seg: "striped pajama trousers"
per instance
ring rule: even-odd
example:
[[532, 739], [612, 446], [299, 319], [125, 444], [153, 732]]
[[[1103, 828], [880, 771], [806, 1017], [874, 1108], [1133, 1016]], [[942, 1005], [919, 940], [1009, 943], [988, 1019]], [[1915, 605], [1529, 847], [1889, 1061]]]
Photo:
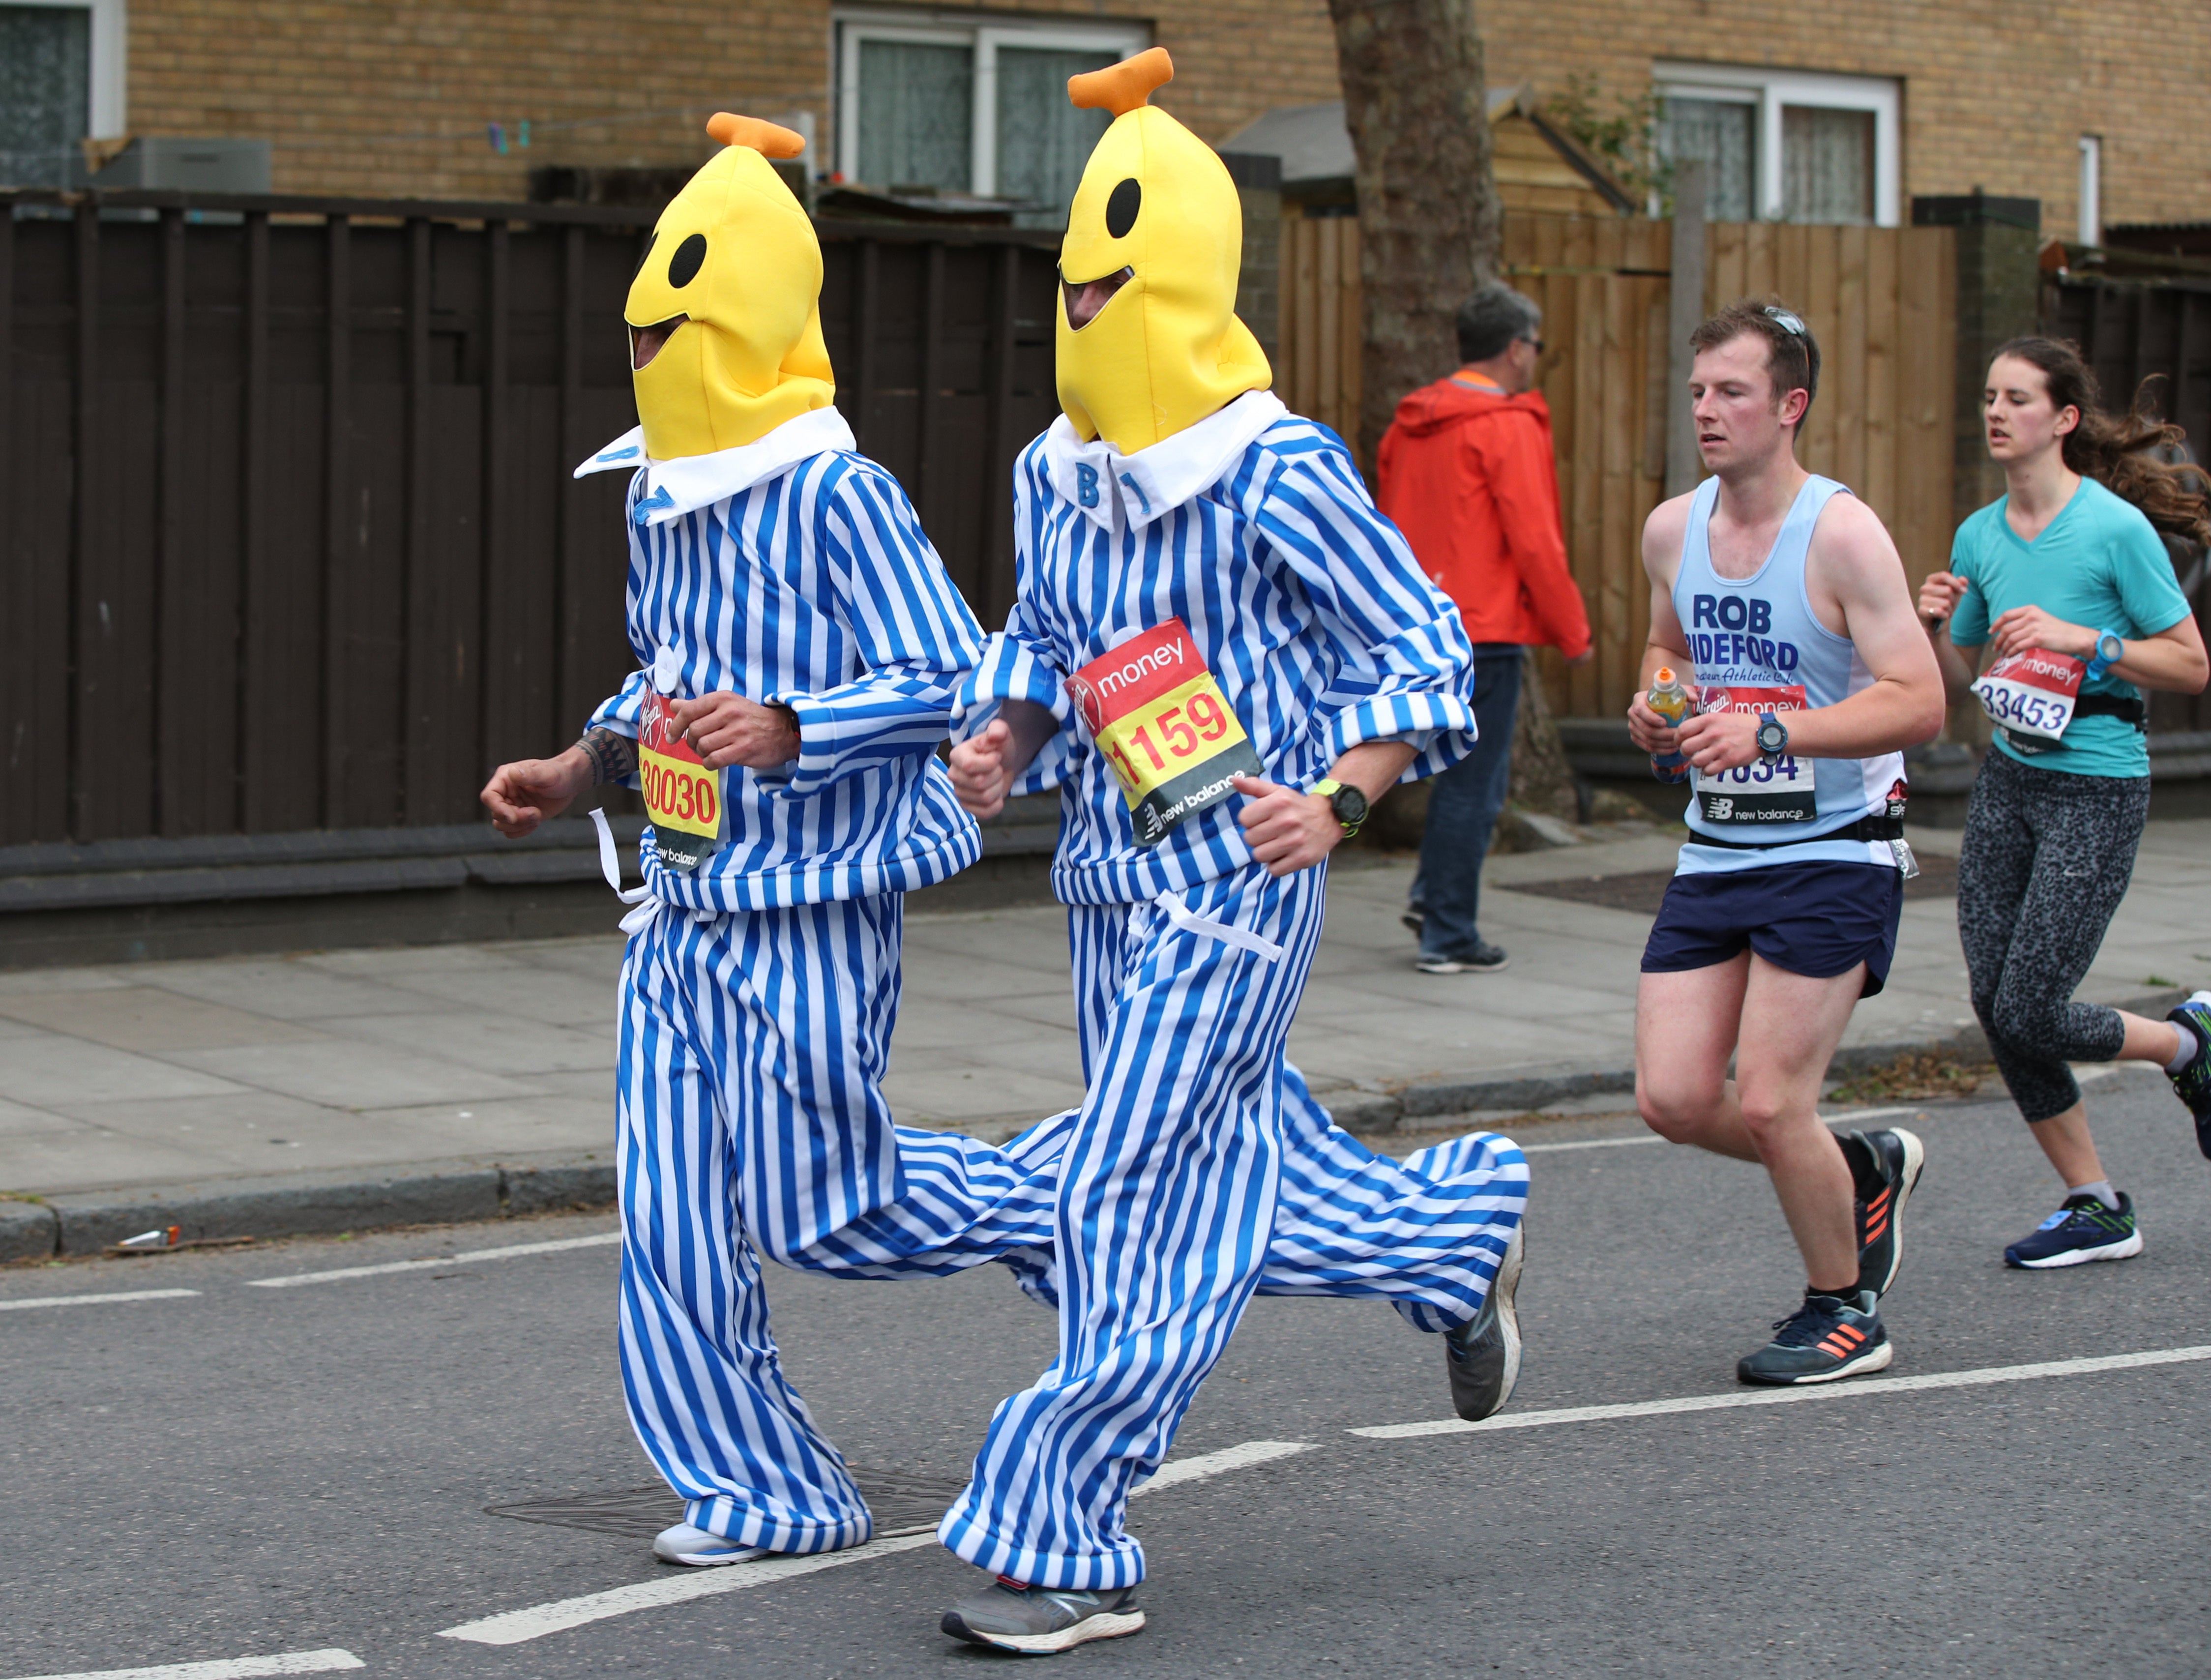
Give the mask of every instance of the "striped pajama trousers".
[[940, 1525], [939, 1538], [960, 1557], [1018, 1580], [1055, 1587], [1110, 1590], [1143, 1578], [1143, 1552], [1123, 1525], [1128, 1494], [1164, 1461], [1180, 1421], [1255, 1292], [1390, 1299], [1416, 1327], [1442, 1331], [1474, 1317], [1526, 1205], [1528, 1166], [1510, 1140], [1478, 1133], [1394, 1162], [1377, 1157], [1331, 1124], [1283, 1052], [1322, 925], [1324, 869], [1276, 880], [1255, 868], [1154, 903], [1069, 907], [1070, 931], [1087, 1095], [1081, 1110], [1046, 1121], [1007, 1147], [1017, 1157], [1058, 1163], [1048, 1271], [1024, 1281], [1060, 1307], [1060, 1349], [1054, 1365], [995, 1412], [969, 1484]]
[[784, 1553], [832, 1551], [869, 1538], [871, 1519], [839, 1453], [819, 1430], [780, 1367], [761, 1282], [761, 1260], [854, 1278], [940, 1275], [1001, 1258], [1034, 1287], [1045, 1274], [1056, 1205], [1052, 1164], [957, 1136], [895, 1127], [881, 1090], [899, 994], [902, 899], [894, 895], [706, 917], [663, 906], [632, 935], [621, 979], [617, 1138], [622, 1240], [618, 1340], [627, 1410], [644, 1446], [698, 1527]]

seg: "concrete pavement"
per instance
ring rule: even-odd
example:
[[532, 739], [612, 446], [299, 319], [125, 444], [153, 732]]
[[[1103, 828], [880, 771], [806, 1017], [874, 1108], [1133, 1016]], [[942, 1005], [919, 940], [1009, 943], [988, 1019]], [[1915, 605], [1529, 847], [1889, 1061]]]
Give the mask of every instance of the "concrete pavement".
[[[621, 948], [612, 897], [603, 937], [0, 973], [0, 1191], [85, 1216], [78, 1248], [227, 1198], [229, 1230], [331, 1229], [546, 1204], [523, 1193], [533, 1170], [587, 1201], [605, 1193], [615, 1043], [612, 996]], [[1654, 892], [1679, 843], [1676, 834], [1612, 830], [1598, 842], [1491, 859], [1483, 911], [1484, 936], [1513, 953], [1504, 974], [1435, 978], [1414, 972], [1412, 937], [1399, 923], [1410, 861], [1353, 862], [1333, 874], [1327, 934], [1292, 1038], [1292, 1055], [1345, 1123], [1375, 1131], [1425, 1115], [1531, 1108], [1631, 1088], [1637, 966], [1649, 913], [1546, 895], [1604, 883]], [[904, 998], [887, 1089], [902, 1120], [1000, 1137], [1081, 1097], [1061, 911], [1044, 906], [909, 918]], [[2211, 821], [2152, 822], [2131, 888], [2081, 995], [2129, 1001], [2211, 981]], [[1888, 989], [1859, 1008], [1848, 1043], [1858, 1063], [1973, 1032], [1950, 898], [1909, 901]], [[0, 1201], [0, 1258], [41, 1251], [40, 1213]], [[435, 1179], [443, 1199], [379, 1219], [374, 1186]], [[1956, 851], [1956, 831], [1923, 830], [1913, 839], [1933, 874]], [[297, 1187], [323, 1211], [286, 1225], [268, 1198]]]

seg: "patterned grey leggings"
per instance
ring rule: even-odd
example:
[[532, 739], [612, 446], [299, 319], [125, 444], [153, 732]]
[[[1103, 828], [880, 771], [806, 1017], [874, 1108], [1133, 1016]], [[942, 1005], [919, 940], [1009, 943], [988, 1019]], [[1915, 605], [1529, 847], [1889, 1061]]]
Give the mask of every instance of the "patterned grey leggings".
[[1999, 1070], [2025, 1119], [2032, 1123], [2056, 1117], [2081, 1100], [2069, 1062], [2114, 1060], [2123, 1042], [2124, 1027], [2115, 1010], [2073, 1000], [2129, 884], [2149, 803], [2150, 779], [2080, 775], [2023, 765], [1991, 746], [1971, 796], [1960, 856], [1957, 911], [1974, 1006]]

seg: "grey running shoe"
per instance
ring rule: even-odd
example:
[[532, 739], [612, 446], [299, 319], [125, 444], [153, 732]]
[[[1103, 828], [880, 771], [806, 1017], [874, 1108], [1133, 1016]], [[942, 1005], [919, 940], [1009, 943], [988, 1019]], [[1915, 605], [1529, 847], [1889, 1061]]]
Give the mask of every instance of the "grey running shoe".
[[1924, 1168], [1924, 1148], [1915, 1133], [1902, 1128], [1849, 1132], [1845, 1138], [1845, 1154], [1851, 1163], [1856, 1186], [1856, 1211], [1861, 1268], [1857, 1288], [1883, 1297], [1892, 1289], [1902, 1261], [1902, 1216]]
[[1451, 974], [1477, 973], [1497, 973], [1509, 966], [1510, 957], [1502, 948], [1480, 942], [1471, 952], [1456, 956], [1433, 956], [1424, 954], [1416, 960], [1416, 967], [1419, 972], [1430, 974]]
[[2194, 1119], [2200, 1150], [2208, 1158], [2211, 1158], [2211, 990], [2198, 991], [2166, 1016], [2185, 1034], [2192, 1034], [2197, 1041], [2197, 1053], [2178, 1074], [2167, 1073], [2178, 1096], [2188, 1106]]
[[1130, 1635], [1145, 1626], [1145, 1613], [1135, 1604], [1136, 1587], [1089, 1591], [1027, 1586], [1000, 1577], [981, 1592], [960, 1601], [945, 1612], [940, 1624], [942, 1633], [969, 1642], [1027, 1654], [1051, 1654], [1091, 1641]]
[[1483, 1306], [1473, 1320], [1445, 1334], [1447, 1368], [1455, 1410], [1465, 1421], [1478, 1422], [1496, 1413], [1507, 1402], [1517, 1380], [1522, 1360], [1522, 1343], [1514, 1298], [1524, 1263], [1524, 1225], [1516, 1228]]
[[695, 1567], [712, 1567], [751, 1561], [766, 1554], [767, 1548], [736, 1542], [686, 1523], [669, 1527], [656, 1537], [652, 1548], [655, 1557], [665, 1562]]
[[1793, 1386], [1831, 1382], [1889, 1366], [1894, 1353], [1880, 1318], [1878, 1298], [1868, 1289], [1852, 1297], [1808, 1295], [1792, 1316], [1774, 1324], [1774, 1340], [1738, 1363], [1737, 1378], [1747, 1384]]

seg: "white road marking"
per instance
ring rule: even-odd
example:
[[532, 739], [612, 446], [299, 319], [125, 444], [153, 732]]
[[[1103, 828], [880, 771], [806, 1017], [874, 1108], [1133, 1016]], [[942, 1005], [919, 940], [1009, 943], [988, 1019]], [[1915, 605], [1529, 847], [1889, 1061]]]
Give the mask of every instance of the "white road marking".
[[249, 1281], [248, 1287], [282, 1288], [330, 1283], [361, 1277], [435, 1269], [456, 1265], [500, 1260], [561, 1251], [618, 1244], [621, 1236], [618, 1231], [582, 1237], [463, 1252], [440, 1258], [388, 1263]]
[[1133, 1490], [1131, 1497], [1139, 1496], [1169, 1487], [1209, 1478], [1228, 1471], [1296, 1454], [1312, 1448], [1313, 1443], [1265, 1440], [1254, 1440], [1206, 1454], [1166, 1463], [1142, 1485]]
[[[934, 1531], [877, 1540], [841, 1551], [718, 1567], [505, 1613], [439, 1631], [439, 1637], [500, 1646], [518, 1644], [611, 1616], [771, 1584], [829, 1568], [873, 1560], [937, 1543]], [[1259, 1440], [1166, 1464], [1131, 1495], [1136, 1496], [1311, 1450], [1313, 1443]]]
[[1518, 1145], [1523, 1154], [1609, 1148], [1660, 1143], [1666, 1141], [1653, 1133], [1633, 1137], [1547, 1143], [1523, 1144]]
[[[1523, 1153], [1551, 1152], [1654, 1144], [1666, 1141], [1654, 1133], [1632, 1137], [1559, 1143], [1518, 1144]], [[1820, 1115], [1821, 1120], [1831, 1123], [1851, 1122], [1917, 1113], [1919, 1108], [1909, 1106], [1876, 1108], [1839, 1114]]]
[[366, 1665], [352, 1653], [339, 1647], [166, 1665], [22, 1677], [26, 1680], [249, 1680], [252, 1677], [309, 1674], [362, 1668]]
[[196, 1296], [201, 1292], [188, 1289], [162, 1289], [82, 1295], [48, 1296], [0, 1301], [0, 1311], [4, 1311]]
[[1890, 1378], [1852, 1380], [1809, 1386], [1756, 1389], [1730, 1393], [1502, 1414], [1474, 1423], [1458, 1419], [1354, 1428], [1348, 1433], [1371, 1439], [1396, 1440], [1457, 1433], [1483, 1432], [1789, 1403], [1984, 1385], [2211, 1360], [2211, 1344]]

